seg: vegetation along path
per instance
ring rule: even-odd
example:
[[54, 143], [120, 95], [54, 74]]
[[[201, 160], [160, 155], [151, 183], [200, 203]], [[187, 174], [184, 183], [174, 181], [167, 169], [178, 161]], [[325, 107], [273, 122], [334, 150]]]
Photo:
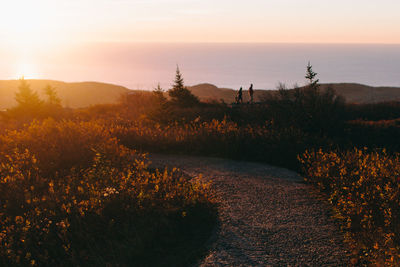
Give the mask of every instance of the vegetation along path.
[[219, 217], [220, 223], [207, 256], [198, 264], [202, 266], [346, 266], [349, 262], [341, 234], [329, 215], [328, 207], [311, 194], [312, 188], [302, 182], [302, 178], [297, 174], [288, 170], [263, 164], [243, 162], [213, 158], [185, 156], [155, 155], [150, 157], [154, 167], [176, 166], [188, 174], [194, 176], [202, 175], [206, 181], [212, 180], [212, 192], [218, 203]]

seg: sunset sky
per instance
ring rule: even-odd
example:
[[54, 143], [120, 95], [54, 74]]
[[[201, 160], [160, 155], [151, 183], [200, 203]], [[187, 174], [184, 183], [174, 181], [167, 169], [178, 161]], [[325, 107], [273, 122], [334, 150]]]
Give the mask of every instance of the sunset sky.
[[95, 42], [99, 41], [114, 42], [265, 42], [357, 43], [400, 43], [400, 17], [397, 13], [400, 9], [400, 0], [340, 0], [332, 1], [310, 0], [250, 0], [246, 1], [218, 0], [107, 0], [3, 0], [0, 5], [0, 37], [3, 44], [24, 45], [28, 42], [32, 45], [42, 45], [54, 42]]
[[[386, 64], [394, 64], [398, 55], [396, 48], [386, 48], [357, 54], [358, 48], [349, 54], [338, 51], [313, 53], [303, 51], [286, 59], [274, 57], [273, 49], [251, 54], [253, 48], [241, 50], [240, 59], [238, 47], [221, 50], [217, 47], [185, 48], [172, 48], [164, 43], [232, 43], [288, 43], [295, 46], [286, 51], [286, 55], [292, 53], [299, 43], [400, 44], [400, 0], [338, 0], [334, 1], [320, 0], [104, 0], [1, 0], [0, 5], [0, 79], [6, 79], [23, 77], [57, 79], [69, 81], [94, 80], [113, 82], [136, 88], [146, 84], [150, 88], [158, 81], [168, 85], [170, 78], [165, 72], [170, 73], [179, 64], [190, 82], [213, 82], [228, 86], [237, 86], [240, 82], [232, 82], [236, 76], [231, 68], [237, 66], [241, 69], [246, 66], [250, 74], [242, 79], [249, 79], [255, 72], [266, 72], [269, 76], [257, 75], [265, 86], [272, 86], [279, 79], [286, 79], [290, 68], [296, 68], [297, 78], [291, 79], [296, 81], [302, 78], [301, 67], [311, 60], [323, 67], [327, 68], [326, 72], [337, 76], [325, 79], [329, 81], [340, 81], [344, 79], [343, 73], [350, 73], [354, 78], [357, 73], [364, 73], [368, 79], [361, 77], [355, 81], [373, 84], [398, 84], [397, 76], [382, 77], [390, 69]], [[382, 69], [366, 71], [366, 58]], [[146, 46], [133, 48], [135, 44], [155, 43], [161, 47]], [[282, 78], [271, 74], [272, 70], [282, 72]], [[332, 66], [337, 66], [338, 72], [331, 71]], [[347, 61], [345, 66], [339, 65], [340, 61]], [[269, 62], [272, 66], [267, 68], [265, 62]], [[377, 65], [378, 58], [382, 64]]]

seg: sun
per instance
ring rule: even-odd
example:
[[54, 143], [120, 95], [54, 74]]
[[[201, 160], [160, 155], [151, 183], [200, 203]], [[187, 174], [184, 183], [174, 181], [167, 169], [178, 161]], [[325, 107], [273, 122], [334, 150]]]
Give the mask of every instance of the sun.
[[37, 68], [35, 65], [35, 64], [28, 62], [20, 62], [15, 65], [15, 77], [12, 78], [18, 79], [22, 78], [29, 79], [34, 79], [39, 78], [39, 76], [37, 72]]
[[48, 51], [50, 46], [49, 43], [52, 38], [54, 39], [54, 30], [57, 26], [53, 13], [54, 9], [54, 4], [48, 0], [3, 0], [0, 5], [1, 10], [0, 23], [0, 38], [9, 55], [13, 55], [14, 63], [10, 68], [12, 68], [12, 78], [38, 78], [38, 63], [40, 63], [38, 55], [38, 51]]

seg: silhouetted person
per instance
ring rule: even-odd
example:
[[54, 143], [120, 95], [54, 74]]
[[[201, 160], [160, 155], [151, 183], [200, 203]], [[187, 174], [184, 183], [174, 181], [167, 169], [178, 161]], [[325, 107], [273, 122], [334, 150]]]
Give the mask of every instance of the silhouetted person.
[[237, 99], [236, 100], [237, 104], [242, 103], [243, 103], [242, 92], [242, 87], [240, 87], [240, 88], [237, 95]]
[[251, 84], [248, 91], [250, 99], [250, 103], [253, 103], [254, 98], [253, 100], [254, 91], [253, 88], [253, 84]]

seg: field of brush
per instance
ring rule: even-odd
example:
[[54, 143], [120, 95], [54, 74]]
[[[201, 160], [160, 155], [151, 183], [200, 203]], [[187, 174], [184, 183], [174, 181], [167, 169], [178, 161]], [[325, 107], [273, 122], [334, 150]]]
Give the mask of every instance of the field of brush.
[[119, 104], [91, 106], [87, 108], [69, 109], [61, 107], [54, 90], [49, 90], [48, 99], [42, 100], [29, 89], [29, 84], [22, 83], [17, 106], [1, 113], [0, 148], [0, 262], [2, 266], [19, 265], [29, 266], [58, 265], [121, 265], [185, 266], [193, 263], [204, 254], [204, 245], [214, 228], [216, 221], [216, 209], [209, 194], [208, 185], [175, 169], [156, 170], [149, 168], [145, 153], [190, 154], [263, 162], [292, 169], [302, 173], [307, 182], [314, 184], [329, 201], [347, 243], [353, 252], [353, 260], [358, 263], [399, 264], [400, 227], [399, 198], [400, 191], [399, 146], [400, 127], [398, 121], [400, 110], [398, 103], [390, 103], [362, 105], [347, 104], [332, 91], [306, 87], [301, 89], [283, 90], [257, 104], [228, 104], [216, 102], [203, 103], [183, 90], [167, 99], [162, 92], [129, 94], [122, 98]]

